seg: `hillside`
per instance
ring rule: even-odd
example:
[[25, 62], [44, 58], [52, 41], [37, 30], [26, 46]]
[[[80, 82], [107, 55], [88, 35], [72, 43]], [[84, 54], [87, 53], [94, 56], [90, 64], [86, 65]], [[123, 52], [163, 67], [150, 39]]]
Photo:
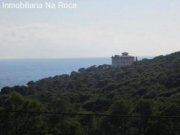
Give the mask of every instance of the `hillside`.
[[[45, 111], [58, 112], [69, 112], [92, 113], [100, 113], [122, 115], [132, 115], [149, 116], [153, 115], [158, 116], [179, 116], [180, 114], [180, 51], [166, 56], [159, 56], [151, 60], [146, 59], [139, 61], [128, 67], [118, 68], [114, 68], [109, 65], [93, 66], [86, 69], [82, 68], [77, 72], [73, 71], [69, 76], [67, 74], [43, 79], [35, 82], [31, 81], [25, 86], [6, 87], [1, 90], [0, 104], [2, 108], [5, 108], [5, 98], [9, 99], [14, 96], [19, 96], [25, 100], [34, 100], [31, 102], [36, 102], [42, 106]], [[69, 117], [65, 123], [60, 120], [54, 121], [49, 120], [49, 123], [53, 123], [54, 127], [49, 130], [49, 124], [47, 127], [47, 133], [51, 131], [52, 134], [88, 134], [108, 135], [112, 134], [117, 135], [121, 132], [125, 135], [132, 132], [132, 135], [140, 134], [147, 135], [157, 135], [161, 134], [166, 135], [176, 135], [180, 134], [178, 126], [180, 125], [180, 119], [177, 121], [171, 121], [171, 126], [167, 128], [167, 124], [163, 125], [159, 125], [159, 121], [150, 119], [145, 121], [140, 128], [136, 126], [135, 122], [142, 120], [126, 120], [126, 129], [120, 129], [119, 126], [125, 122], [119, 121], [115, 121], [110, 118], [97, 118], [92, 122], [87, 121], [85, 124], [85, 129], [83, 123], [84, 117]], [[62, 133], [60, 132], [63, 126], [68, 129], [74, 123], [74, 132], [70, 133], [66, 131]], [[99, 128], [95, 128], [98, 120], [100, 121]], [[107, 132], [105, 127], [110, 128]], [[20, 111], [23, 108], [18, 107]]]
[[[9, 90], [15, 90], [20, 92], [21, 94], [26, 95], [39, 96], [36, 98], [41, 98], [44, 94], [48, 94], [52, 96], [65, 96], [69, 94], [77, 95], [92, 93], [96, 94], [95, 96], [107, 97], [111, 99], [115, 98], [119, 96], [122, 98], [145, 98], [166, 97], [170, 97], [179, 98], [180, 78], [180, 52], [165, 56], [160, 56], [150, 60], [146, 59], [135, 63], [131, 66], [123, 68], [113, 68], [109, 65], [95, 66], [90, 67], [86, 69], [82, 68], [77, 72], [73, 71], [70, 75], [62, 75], [43, 79], [36, 82], [32, 81], [28, 83], [28, 87], [22, 86], [16, 86], [12, 88], [3, 88], [1, 94], [5, 93]], [[92, 94], [90, 98], [94, 98]]]

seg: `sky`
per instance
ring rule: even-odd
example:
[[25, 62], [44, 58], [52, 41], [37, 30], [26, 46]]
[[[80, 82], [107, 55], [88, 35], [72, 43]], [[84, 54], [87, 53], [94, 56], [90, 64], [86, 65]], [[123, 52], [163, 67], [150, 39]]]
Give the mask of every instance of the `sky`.
[[[33, 58], [70, 58], [103, 57], [110, 57], [113, 55], [126, 51], [135, 56], [151, 56], [164, 55], [179, 51], [180, 51], [180, 6], [180, 0], [47, 0], [51, 2], [73, 2], [77, 4], [77, 8], [73, 9], [6, 9], [2, 8], [2, 2], [20, 2], [20, 0], [0, 0], [0, 59]], [[23, 2], [35, 3], [41, 3], [46, 0], [23, 0]]]

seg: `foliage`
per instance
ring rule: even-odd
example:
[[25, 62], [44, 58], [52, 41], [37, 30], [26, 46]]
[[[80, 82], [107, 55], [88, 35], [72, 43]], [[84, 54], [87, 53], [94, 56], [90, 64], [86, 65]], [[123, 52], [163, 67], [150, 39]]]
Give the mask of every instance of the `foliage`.
[[[65, 135], [112, 135], [110, 134], [117, 135], [121, 134], [126, 135], [157, 135], [161, 134], [166, 135], [180, 135], [180, 118], [173, 119], [160, 118], [160, 116], [180, 116], [180, 51], [166, 56], [160, 56], [150, 60], [146, 59], [136, 62], [131, 66], [120, 68], [114, 68], [109, 65], [94, 66], [87, 68], [82, 68], [77, 71], [73, 71], [70, 75], [62, 75], [43, 79], [35, 82], [31, 81], [25, 86], [6, 87], [1, 90], [0, 103], [0, 117], [1, 123], [0, 127], [7, 126], [12, 129], [8, 131], [8, 134], [14, 134], [16, 128], [21, 129], [32, 128], [40, 134]], [[49, 116], [40, 114], [36, 115], [23, 114], [19, 113], [5, 113], [2, 111], [10, 111], [8, 110], [20, 111], [18, 110], [29, 111], [45, 111], [59, 113], [57, 112], [80, 113], [100, 113], [113, 114], [109, 116], [76, 116], [78, 115], [60, 116], [55, 115]], [[119, 117], [120, 115], [131, 116], [138, 116], [136, 117]], [[15, 125], [14, 120], [18, 121], [17, 128]], [[28, 122], [31, 126], [27, 126], [24, 122]], [[34, 134], [29, 130], [30, 132], [25, 134]], [[156, 117], [149, 117], [151, 116], [158, 116]]]

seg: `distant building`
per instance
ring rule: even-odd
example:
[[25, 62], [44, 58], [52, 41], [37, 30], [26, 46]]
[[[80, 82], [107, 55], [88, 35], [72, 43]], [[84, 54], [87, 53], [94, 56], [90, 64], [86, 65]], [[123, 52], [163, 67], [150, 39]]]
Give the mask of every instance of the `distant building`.
[[115, 67], [123, 67], [128, 66], [132, 64], [136, 61], [137, 61], [137, 56], [135, 61], [135, 57], [133, 56], [129, 56], [127, 52], [123, 52], [122, 55], [118, 55], [112, 56], [112, 66]]

